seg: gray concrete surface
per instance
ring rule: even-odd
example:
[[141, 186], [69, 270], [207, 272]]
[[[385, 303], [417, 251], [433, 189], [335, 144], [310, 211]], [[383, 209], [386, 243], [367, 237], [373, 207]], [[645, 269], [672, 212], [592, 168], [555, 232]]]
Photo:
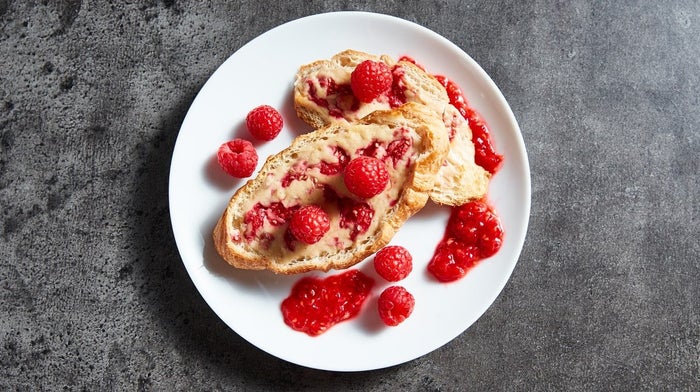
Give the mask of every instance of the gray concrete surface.
[[[700, 281], [699, 256], [700, 3], [693, 1], [465, 1], [308, 2], [60, 1], [24, 1], [0, 0], [0, 390], [349, 390], [353, 391], [552, 390], [698, 390], [700, 386]], [[345, 374], [300, 368], [263, 353], [229, 330], [204, 303], [183, 269], [170, 229], [167, 198], [169, 161], [180, 124], [196, 93], [216, 67], [245, 43], [274, 26], [305, 15], [343, 9], [376, 11], [415, 21], [447, 37], [475, 58], [503, 90], [522, 128], [531, 163], [533, 189], [530, 227], [520, 262], [498, 300], [474, 326], [446, 346], [407, 364], [377, 371]]]

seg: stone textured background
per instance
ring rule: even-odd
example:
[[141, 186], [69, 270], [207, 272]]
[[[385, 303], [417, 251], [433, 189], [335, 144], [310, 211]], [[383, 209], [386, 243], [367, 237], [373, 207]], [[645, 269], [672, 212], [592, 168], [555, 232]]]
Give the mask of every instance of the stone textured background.
[[[295, 389], [372, 391], [395, 390], [698, 390], [700, 383], [700, 281], [699, 253], [700, 5], [697, 1], [382, 1], [232, 2], [134, 1], [0, 1], [0, 390], [266, 390]], [[299, 17], [327, 11], [353, 9], [391, 14], [422, 24], [454, 42], [477, 60], [502, 90], [519, 121], [530, 157], [533, 189], [530, 228], [520, 261], [503, 293], [482, 318], [454, 341], [426, 356], [390, 369], [359, 373], [332, 373], [301, 368], [264, 354], [227, 328], [199, 297], [179, 258], [169, 224], [167, 193], [169, 162], [180, 124], [196, 93], [215, 69], [233, 52], [266, 30]]]

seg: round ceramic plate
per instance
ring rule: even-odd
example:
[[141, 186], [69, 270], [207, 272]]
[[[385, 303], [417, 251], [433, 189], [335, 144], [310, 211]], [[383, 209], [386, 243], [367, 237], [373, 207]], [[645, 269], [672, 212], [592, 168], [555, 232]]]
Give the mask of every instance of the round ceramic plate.
[[[169, 189], [170, 214], [177, 246], [190, 277], [207, 303], [230, 328], [255, 346], [286, 361], [313, 368], [344, 371], [370, 370], [400, 364], [428, 353], [449, 342], [463, 332], [483, 314], [500, 293], [516, 264], [525, 238], [530, 208], [530, 182], [528, 160], [518, 125], [501, 92], [479, 65], [458, 47], [436, 33], [408, 21], [384, 15], [358, 12], [339, 12], [312, 16], [293, 21], [268, 31], [244, 46], [225, 61], [208, 80], [194, 101], [181, 127], [172, 158]], [[216, 161], [216, 151], [223, 142], [239, 137], [251, 140], [245, 128], [245, 116], [255, 105], [268, 104], [280, 109], [285, 121], [283, 132], [274, 141], [255, 144], [260, 158], [256, 171], [260, 169], [266, 157], [287, 147], [296, 135], [311, 130], [294, 115], [292, 89], [295, 73], [301, 65], [325, 58], [348, 48], [376, 54], [409, 55], [433, 73], [444, 75], [454, 80], [462, 87], [469, 102], [486, 120], [490, 127], [497, 151], [505, 156], [504, 165], [491, 181], [488, 198], [501, 218], [505, 233], [503, 247], [496, 255], [483, 261], [459, 281], [447, 284], [436, 282], [426, 271], [426, 266], [444, 232], [449, 209], [430, 203], [402, 227], [391, 243], [407, 247], [415, 259], [413, 272], [401, 284], [414, 294], [416, 301], [414, 313], [398, 327], [384, 327], [377, 313], [376, 299], [381, 290], [389, 285], [374, 273], [370, 258], [356, 266], [377, 281], [370, 297], [358, 317], [339, 324], [316, 338], [290, 329], [283, 320], [279, 305], [301, 276], [280, 276], [264, 271], [237, 270], [227, 265], [214, 251], [211, 233], [232, 194], [245, 180], [235, 180], [222, 172]]]

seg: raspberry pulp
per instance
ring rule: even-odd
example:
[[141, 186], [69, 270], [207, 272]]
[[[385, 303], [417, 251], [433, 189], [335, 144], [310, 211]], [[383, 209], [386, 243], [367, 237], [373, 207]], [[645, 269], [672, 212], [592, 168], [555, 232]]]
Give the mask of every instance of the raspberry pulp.
[[243, 220], [246, 226], [245, 237], [247, 240], [251, 240], [258, 236], [260, 231], [263, 227], [265, 222], [269, 222], [269, 225], [279, 227], [288, 221], [297, 207], [287, 208], [280, 202], [275, 202], [268, 205], [264, 205], [261, 203], [256, 203], [251, 210], [246, 213]]
[[401, 246], [387, 246], [377, 252], [374, 259], [374, 268], [381, 277], [390, 282], [396, 282], [401, 280], [408, 276], [412, 270], [412, 257], [408, 250]]
[[472, 135], [472, 141], [475, 147], [475, 162], [490, 173], [495, 174], [502, 164], [503, 156], [496, 153], [491, 140], [490, 132], [486, 124], [476, 111], [469, 106], [465, 97], [460, 87], [453, 81], [441, 75], [435, 75], [435, 77], [446, 89], [450, 102], [468, 122]]
[[327, 77], [319, 77], [318, 84], [320, 88], [325, 90], [325, 98], [320, 97], [316, 86], [312, 80], [307, 80], [307, 84], [309, 91], [309, 97], [315, 104], [328, 110], [330, 116], [337, 118], [344, 118], [344, 111], [358, 111], [360, 103], [353, 93], [350, 84], [338, 84], [334, 79]]
[[478, 246], [481, 257], [486, 258], [491, 256], [499, 250], [502, 244], [503, 230], [499, 220], [495, 213], [491, 210], [487, 204], [482, 201], [474, 201], [455, 208], [452, 213], [448, 222], [447, 230], [450, 235], [466, 245]]
[[350, 159], [348, 153], [342, 148], [337, 146], [332, 148], [332, 155], [336, 157], [338, 161], [334, 162], [321, 161], [319, 170], [322, 174], [327, 175], [334, 175], [339, 173], [344, 170], [347, 164]]
[[249, 112], [246, 118], [246, 124], [249, 131], [253, 137], [260, 140], [269, 141], [275, 138], [280, 132], [283, 126], [283, 120], [281, 114], [274, 108], [268, 105], [262, 105], [255, 108]]
[[393, 79], [391, 69], [385, 63], [369, 60], [365, 60], [356, 66], [355, 70], [351, 73], [351, 87], [354, 94], [360, 101], [367, 103], [371, 102], [383, 94], [387, 93], [392, 88]]
[[307, 205], [296, 210], [292, 215], [289, 226], [289, 230], [294, 237], [307, 244], [313, 244], [319, 241], [330, 229], [330, 220], [328, 215], [323, 209], [316, 205]]
[[350, 198], [344, 197], [337, 200], [340, 217], [339, 227], [348, 229], [350, 232], [350, 239], [353, 241], [360, 235], [367, 232], [372, 222], [374, 211], [367, 203], [354, 200]]
[[380, 295], [378, 302], [378, 309], [381, 320], [388, 326], [397, 326], [410, 316], [415, 306], [415, 300], [412, 294], [403, 287], [401, 286], [391, 286], [384, 290]]
[[392, 71], [392, 83], [388, 98], [391, 108], [396, 108], [402, 105], [407, 102], [406, 93], [405, 95], [406, 88], [404, 80], [405, 70], [399, 65], [395, 65]]
[[219, 148], [217, 154], [217, 159], [219, 164], [225, 172], [234, 177], [243, 178], [252, 175], [257, 165], [258, 157], [257, 153], [253, 145], [248, 141], [241, 139], [235, 139], [222, 144]]
[[[395, 169], [398, 163], [405, 157], [412, 145], [412, 141], [411, 137], [407, 135], [408, 131], [404, 129], [400, 129], [401, 136], [397, 136], [395, 139], [388, 143], [374, 139], [364, 147], [358, 149], [355, 153], [357, 155], [372, 157], [387, 161], [391, 160], [391, 164]], [[407, 162], [407, 167], [411, 162], [410, 158]]]
[[351, 270], [344, 273], [333, 275], [323, 280], [309, 277], [301, 279], [292, 289], [291, 295], [281, 303], [281, 309], [285, 323], [293, 329], [306, 333], [311, 336], [316, 336], [326, 331], [334, 325], [357, 315], [370, 292], [374, 284], [373, 280], [358, 270]]
[[400, 160], [405, 156], [412, 144], [411, 137], [405, 136], [391, 142], [387, 147], [387, 155], [391, 160], [392, 158], [393, 166], [395, 168]]
[[380, 160], [376, 158], [365, 156], [361, 156], [350, 161], [345, 170], [344, 180], [345, 184], [349, 191], [358, 196], [364, 198], [370, 198], [382, 192], [386, 187], [389, 181], [389, 174], [384, 163]]
[[427, 267], [429, 272], [437, 279], [442, 282], [449, 282], [457, 280], [463, 277], [479, 260], [479, 250], [474, 246], [469, 246], [456, 241], [450, 241], [440, 244], [433, 257]]
[[495, 254], [501, 247], [504, 233], [499, 220], [497, 216], [487, 203], [481, 200], [476, 200], [453, 208], [447, 226], [445, 236], [438, 246], [433, 257], [428, 265], [428, 270], [438, 280], [444, 282], [450, 282], [461, 278], [482, 259], [487, 258]]

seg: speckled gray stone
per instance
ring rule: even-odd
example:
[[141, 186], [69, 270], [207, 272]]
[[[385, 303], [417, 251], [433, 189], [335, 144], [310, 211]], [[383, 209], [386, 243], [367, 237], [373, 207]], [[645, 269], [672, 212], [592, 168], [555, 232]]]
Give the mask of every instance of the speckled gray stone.
[[[700, 280], [699, 253], [700, 3], [693, 1], [653, 2], [582, 1], [384, 1], [269, 2], [97, 1], [0, 1], [0, 390], [348, 390], [352, 391], [553, 390], [698, 390], [700, 386]], [[422, 24], [454, 42], [480, 63], [502, 90], [519, 121], [530, 158], [533, 191], [530, 228], [520, 261], [504, 291], [485, 315], [466, 332], [442, 348], [409, 363], [373, 372], [339, 373], [310, 370], [276, 359], [250, 345], [221, 322], [200, 297], [181, 264], [170, 228], [167, 197], [169, 161], [179, 127], [193, 98], [213, 71], [233, 52], [261, 33], [284, 22], [315, 13], [350, 9], [387, 13]]]

